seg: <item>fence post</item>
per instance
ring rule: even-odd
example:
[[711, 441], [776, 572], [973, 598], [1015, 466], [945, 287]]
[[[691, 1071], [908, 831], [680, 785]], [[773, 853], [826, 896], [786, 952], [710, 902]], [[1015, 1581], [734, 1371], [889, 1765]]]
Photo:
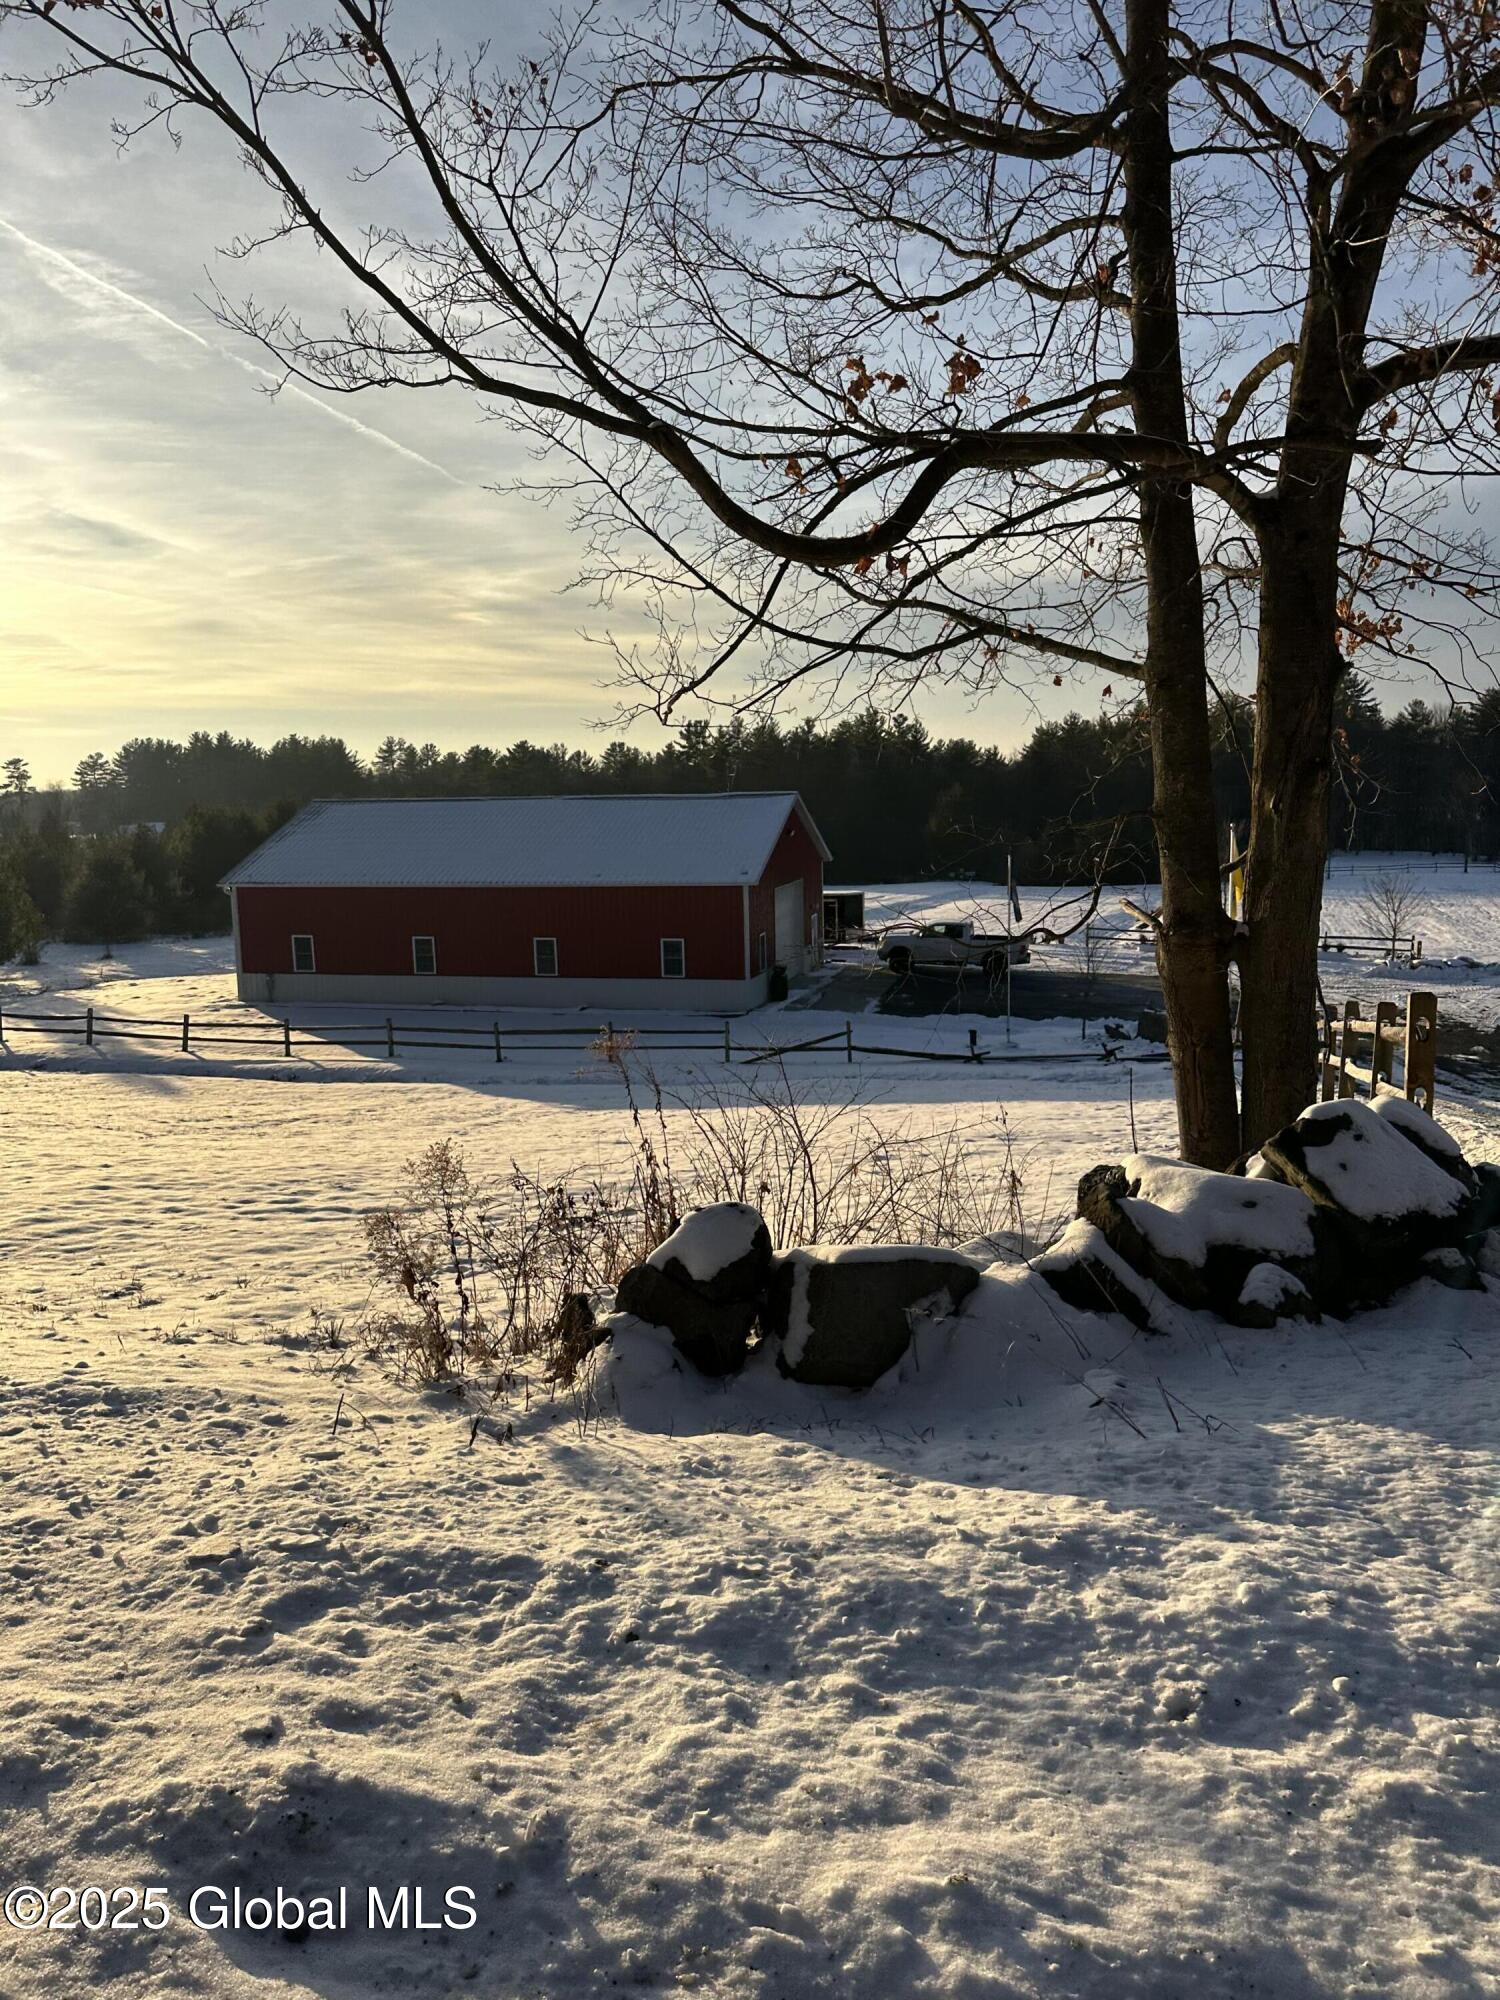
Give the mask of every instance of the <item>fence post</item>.
[[978, 1039], [977, 1030], [970, 1028], [968, 1032], [970, 1060], [977, 1062], [978, 1056], [977, 1043]]
[[503, 1058], [500, 1025], [497, 1018], [493, 1024], [493, 1036], [496, 1063], [502, 1062]]
[[1393, 1002], [1381, 1001], [1375, 1009], [1376, 1032], [1371, 1065], [1372, 1075], [1371, 1100], [1378, 1098], [1383, 1087], [1394, 1089], [1393, 1076], [1396, 1046], [1384, 1035], [1384, 1030], [1399, 1023], [1399, 1011]]
[[1351, 998], [1346, 1002], [1341, 1030], [1337, 1076], [1337, 1096], [1342, 1099], [1357, 1094], [1353, 1082], [1346, 1076], [1350, 1057], [1351, 1027], [1360, 1017], [1360, 1002], [1355, 998]]
[[190, 1017], [186, 1012], [183, 1017], [181, 1047], [184, 1052], [188, 1052], [190, 1043]]
[[846, 1055], [846, 1063], [853, 1065], [854, 1053], [852, 1037], [852, 1021], [846, 1017], [845, 1037]]
[[1431, 1113], [1435, 1094], [1435, 1064], [1437, 1029], [1437, 1002], [1434, 993], [1413, 992], [1408, 994], [1404, 1056], [1404, 1085], [1406, 1097]]
[[730, 1022], [726, 1019], [724, 1023], [723, 1043], [724, 1043], [723, 1059], [727, 1063], [732, 1062], [732, 1044]]
[[90, 1005], [86, 1010], [86, 1046], [94, 1046], [94, 1008]]
[[289, 1017], [283, 1020], [283, 1055], [289, 1058], [292, 1053], [292, 1035]]
[[393, 1023], [391, 1017], [386, 1017], [385, 1023], [387, 1034], [387, 1054], [389, 1060], [394, 1060], [396, 1052]]

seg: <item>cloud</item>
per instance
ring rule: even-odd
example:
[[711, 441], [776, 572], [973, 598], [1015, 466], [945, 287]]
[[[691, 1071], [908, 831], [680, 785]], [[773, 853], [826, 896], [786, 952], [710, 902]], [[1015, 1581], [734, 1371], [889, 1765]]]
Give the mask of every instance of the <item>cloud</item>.
[[34, 551], [65, 556], [76, 554], [129, 557], [161, 554], [172, 546], [161, 538], [135, 529], [118, 520], [94, 518], [53, 507], [38, 517], [27, 539]]

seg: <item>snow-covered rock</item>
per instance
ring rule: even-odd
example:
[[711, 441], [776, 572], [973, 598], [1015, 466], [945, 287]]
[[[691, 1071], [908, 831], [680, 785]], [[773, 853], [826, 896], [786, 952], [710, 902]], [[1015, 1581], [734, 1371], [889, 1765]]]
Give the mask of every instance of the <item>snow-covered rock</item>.
[[1477, 1236], [1500, 1227], [1500, 1167], [1487, 1163], [1479, 1163], [1473, 1169], [1475, 1180], [1475, 1194], [1470, 1216], [1470, 1230]]
[[1458, 1246], [1473, 1229], [1473, 1176], [1458, 1156], [1459, 1176], [1451, 1158], [1440, 1162], [1440, 1127], [1401, 1100], [1384, 1100], [1401, 1110], [1382, 1110], [1360, 1099], [1341, 1099], [1311, 1106], [1294, 1122], [1265, 1142], [1263, 1153], [1317, 1206], [1320, 1297], [1335, 1312], [1383, 1301], [1422, 1273], [1422, 1260], [1430, 1250]]
[[1151, 1325], [1150, 1287], [1111, 1247], [1101, 1231], [1089, 1221], [1080, 1218], [1071, 1223], [1052, 1247], [1032, 1262], [1032, 1269], [1065, 1303], [1080, 1311], [1118, 1314], [1142, 1329]]
[[1386, 1093], [1374, 1100], [1369, 1107], [1381, 1120], [1399, 1133], [1472, 1194], [1475, 1184], [1474, 1172], [1469, 1166], [1458, 1143], [1437, 1120], [1419, 1106], [1402, 1097]]
[[1079, 1215], [1097, 1228], [1117, 1256], [1183, 1306], [1214, 1312], [1236, 1324], [1264, 1325], [1264, 1306], [1255, 1299], [1242, 1308], [1241, 1297], [1250, 1274], [1261, 1264], [1274, 1264], [1312, 1293], [1317, 1267], [1313, 1204], [1304, 1193], [1271, 1180], [1216, 1173], [1150, 1155], [1133, 1155], [1121, 1165], [1095, 1167], [1079, 1184]]
[[1283, 1318], [1317, 1318], [1317, 1309], [1306, 1285], [1289, 1271], [1278, 1265], [1267, 1262], [1256, 1265], [1249, 1273], [1240, 1291], [1238, 1324], [1270, 1328]]
[[772, 1248], [770, 1236], [759, 1210], [747, 1203], [728, 1202], [713, 1204], [690, 1212], [673, 1232], [651, 1253], [646, 1262], [678, 1283], [692, 1286], [705, 1298], [715, 1301], [738, 1301], [759, 1296], [770, 1267]]
[[918, 1246], [860, 1245], [837, 1247], [813, 1246], [791, 1250], [775, 1259], [764, 1318], [767, 1333], [779, 1343], [778, 1364], [782, 1373], [799, 1382], [854, 1388], [869, 1388], [901, 1359], [910, 1344], [914, 1317], [920, 1309], [934, 1319], [947, 1316], [978, 1286], [980, 1274], [973, 1262], [959, 1252]]
[[1424, 1254], [1420, 1261], [1419, 1273], [1453, 1290], [1472, 1290], [1483, 1289], [1482, 1279], [1474, 1259], [1463, 1250], [1453, 1246], [1441, 1246]]
[[746, 1203], [715, 1204], [691, 1213], [649, 1257], [624, 1275], [617, 1290], [617, 1310], [670, 1333], [677, 1350], [705, 1374], [719, 1376], [733, 1373], [742, 1365], [771, 1264], [771, 1239], [759, 1212]]
[[1263, 1144], [1263, 1154], [1318, 1206], [1335, 1209], [1359, 1222], [1439, 1232], [1451, 1229], [1468, 1205], [1468, 1191], [1460, 1178], [1434, 1157], [1430, 1144], [1420, 1143], [1413, 1119], [1425, 1117], [1403, 1103], [1404, 1118], [1394, 1111], [1384, 1112], [1358, 1098], [1311, 1105], [1298, 1119]]

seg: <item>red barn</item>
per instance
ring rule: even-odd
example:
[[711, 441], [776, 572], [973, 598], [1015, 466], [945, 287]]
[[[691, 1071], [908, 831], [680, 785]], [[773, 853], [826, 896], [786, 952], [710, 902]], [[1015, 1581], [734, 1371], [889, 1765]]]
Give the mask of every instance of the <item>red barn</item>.
[[796, 792], [626, 796], [319, 801], [305, 808], [224, 878], [232, 906], [239, 994], [243, 999], [462, 1004], [740, 1011], [764, 1001], [772, 964], [800, 972], [820, 957], [823, 867], [829, 851]]

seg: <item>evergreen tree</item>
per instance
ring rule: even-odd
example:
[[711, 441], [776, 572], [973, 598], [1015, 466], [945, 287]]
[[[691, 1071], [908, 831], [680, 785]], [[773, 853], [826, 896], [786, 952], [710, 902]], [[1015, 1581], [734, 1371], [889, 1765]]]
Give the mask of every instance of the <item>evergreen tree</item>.
[[0, 961], [18, 958], [26, 960], [34, 959], [42, 938], [41, 916], [29, 894], [20, 867], [14, 856], [0, 851]]
[[141, 938], [149, 933], [155, 916], [146, 879], [123, 843], [92, 842], [67, 901], [66, 936], [75, 941], [101, 944], [107, 957], [115, 944]]

